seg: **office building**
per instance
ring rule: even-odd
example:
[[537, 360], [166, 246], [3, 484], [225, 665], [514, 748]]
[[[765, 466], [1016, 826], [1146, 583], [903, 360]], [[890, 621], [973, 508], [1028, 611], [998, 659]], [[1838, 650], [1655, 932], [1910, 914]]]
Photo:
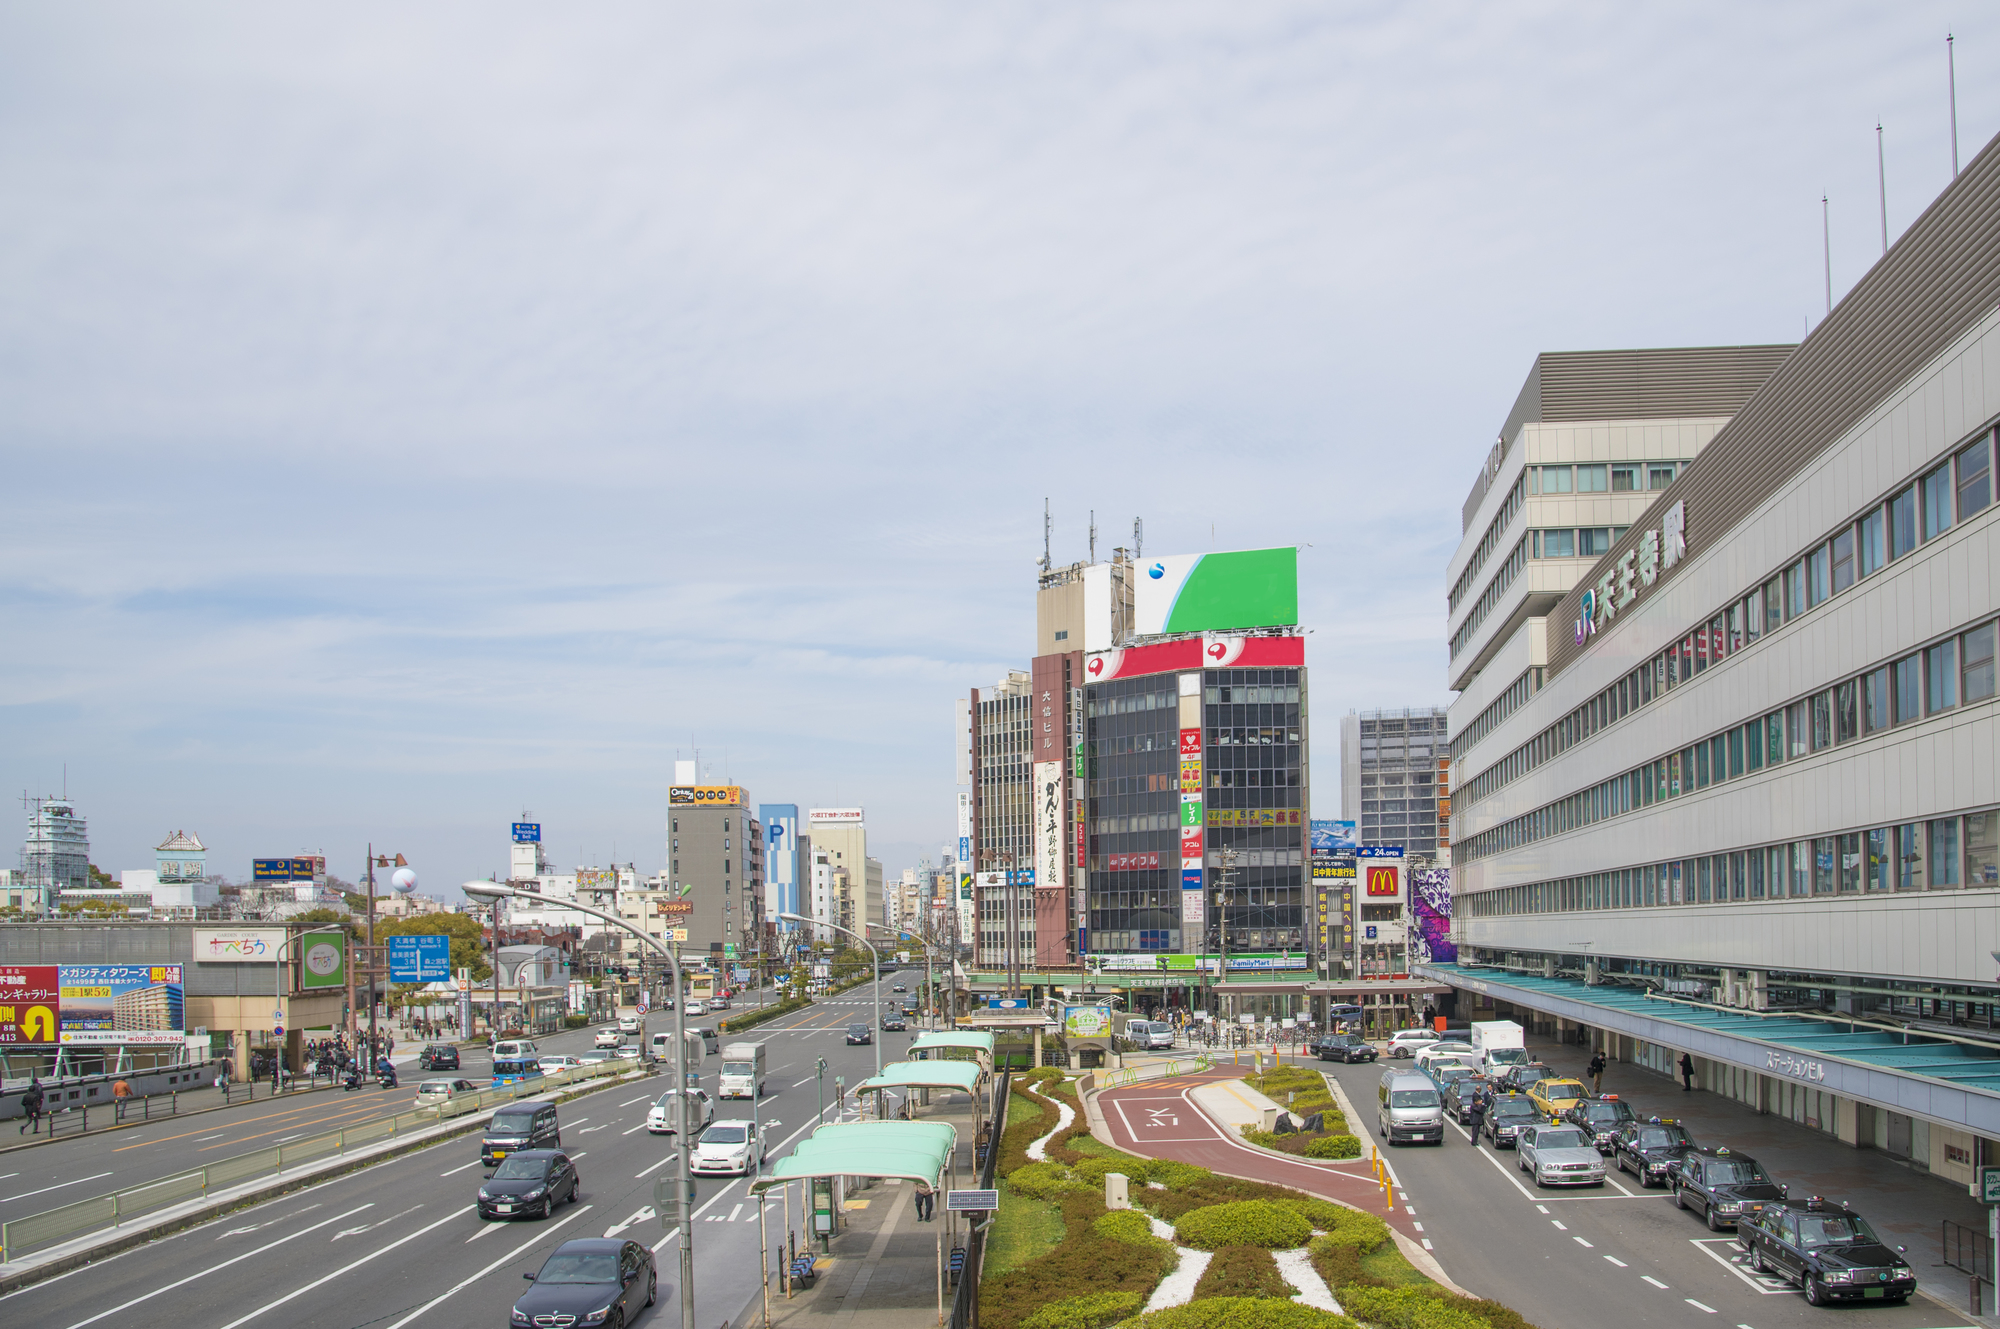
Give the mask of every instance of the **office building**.
[[[1458, 962], [1418, 968], [1458, 989], [1460, 1017], [1497, 1010], [1665, 1073], [1690, 1053], [1700, 1086], [1862, 1146], [1882, 1149], [1962, 1185], [2000, 1149], [1995, 907], [2000, 901], [2000, 709], [1994, 695], [2000, 530], [1993, 485], [2000, 396], [2000, 153], [1990, 144], [1795, 351], [1713, 429], [1693, 464], [1653, 493], [1563, 591], [1503, 592], [1481, 626], [1468, 629], [1458, 589], [1491, 546], [1521, 557], [1525, 516], [1488, 541], [1534, 468], [1623, 465], [1608, 426], [1579, 428], [1570, 455], [1535, 449], [1527, 426], [1511, 430], [1483, 475], [1452, 570], [1454, 641], [1453, 930]], [[1686, 353], [1661, 352], [1651, 399], [1690, 408], [1712, 380], [1677, 386]], [[1624, 400], [1632, 375], [1578, 373], [1570, 389], [1579, 402]]]
[[751, 802], [745, 787], [734, 785], [677, 785], [669, 787], [668, 866], [665, 875], [670, 900], [690, 907], [675, 920], [687, 933], [681, 952], [717, 962], [758, 953], [765, 922], [760, 828], [750, 811]]
[[[865, 809], [858, 807], [808, 808], [806, 830], [815, 871], [815, 917], [851, 928], [877, 927], [885, 925], [883, 868], [879, 860], [868, 857]], [[831, 888], [834, 874], [845, 874], [846, 880], [821, 901], [822, 874]]]
[[1034, 952], [1034, 907], [1031, 880], [1033, 845], [1031, 675], [1015, 669], [990, 690], [972, 689], [967, 700], [959, 704], [960, 782], [969, 787], [969, 837], [974, 877], [974, 912], [978, 920], [974, 964], [983, 970], [1006, 966], [1009, 954], [1006, 938], [1010, 916], [1015, 922], [1017, 953], [1031, 958]]
[[796, 804], [763, 804], [758, 811], [765, 865], [765, 920], [779, 931], [789, 931], [797, 925], [781, 922], [779, 914], [801, 912], [800, 887], [809, 863], [800, 831], [799, 811]]
[[30, 816], [28, 832], [20, 857], [21, 883], [24, 897], [33, 900], [29, 912], [42, 913], [54, 908], [58, 895], [65, 890], [86, 890], [91, 887], [87, 820], [77, 815], [73, 803], [61, 798], [38, 797], [28, 800]]
[[1449, 843], [1440, 818], [1441, 785], [1448, 788], [1447, 712], [1441, 707], [1349, 713], [1341, 718], [1341, 819], [1355, 822], [1358, 843], [1366, 845], [1402, 845], [1410, 857], [1435, 858], [1441, 845]]

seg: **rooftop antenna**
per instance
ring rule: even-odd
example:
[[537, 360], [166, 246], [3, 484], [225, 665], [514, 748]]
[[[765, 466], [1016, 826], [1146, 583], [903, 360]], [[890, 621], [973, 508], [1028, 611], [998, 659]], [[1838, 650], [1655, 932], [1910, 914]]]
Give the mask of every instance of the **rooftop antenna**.
[[1959, 163], [1958, 140], [1956, 113], [1954, 35], [1948, 31], [1947, 38], [1948, 82], [1948, 91], [1950, 107], [1950, 126], [1952, 161], [1952, 172], [1954, 181], [1959, 177]]
[[1830, 316], [1831, 307], [1830, 242], [1830, 214], [1827, 196], [1823, 193], [1822, 201], [1823, 217], [1823, 251], [1825, 271], [1826, 312]]
[[1090, 564], [1095, 565], [1095, 554], [1096, 530], [1094, 518], [1094, 510], [1090, 510], [1088, 547]]
[[1052, 567], [1051, 547], [1052, 523], [1048, 498], [1045, 496], [1044, 527], [1044, 552], [1038, 566], [1045, 575]]
[[1878, 147], [1878, 186], [1881, 214], [1882, 245], [1885, 256], [1889, 246], [1889, 241], [1886, 210], [1886, 180], [1883, 143], [1883, 127], [1878, 117], [1877, 131]]
[[1143, 536], [1143, 522], [1141, 518], [1135, 517], [1133, 529], [1133, 559], [1135, 563], [1142, 560]]

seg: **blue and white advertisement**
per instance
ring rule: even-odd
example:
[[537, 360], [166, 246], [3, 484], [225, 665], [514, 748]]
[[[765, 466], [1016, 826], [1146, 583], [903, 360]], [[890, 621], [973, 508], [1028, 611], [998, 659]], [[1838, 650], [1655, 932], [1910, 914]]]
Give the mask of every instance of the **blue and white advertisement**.
[[58, 966], [60, 1041], [66, 1045], [103, 1045], [183, 1042], [184, 1035], [184, 989], [181, 965], [65, 965]]
[[1315, 819], [1310, 822], [1311, 847], [1313, 854], [1350, 854], [1356, 851], [1356, 823], [1352, 821], [1326, 820]]
[[799, 812], [796, 804], [766, 804], [759, 807], [758, 814], [764, 840], [766, 921], [776, 924], [782, 912], [810, 912], [801, 909], [798, 843]]

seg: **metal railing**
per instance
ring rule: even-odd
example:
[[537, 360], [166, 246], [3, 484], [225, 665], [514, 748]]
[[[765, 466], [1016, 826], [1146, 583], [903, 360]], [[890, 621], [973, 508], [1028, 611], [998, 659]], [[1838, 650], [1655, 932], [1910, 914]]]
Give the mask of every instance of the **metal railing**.
[[1191, 1058], [1170, 1060], [1166, 1062], [1118, 1069], [1093, 1080], [1097, 1089], [1110, 1089], [1152, 1078], [1166, 1078], [1179, 1075], [1197, 1073], [1213, 1068], [1210, 1059], [1202, 1055]]
[[[974, 1226], [967, 1239], [966, 1255], [947, 1317], [947, 1329], [977, 1329], [978, 1286], [980, 1281], [986, 1232], [997, 1218], [997, 1209], [986, 1223]], [[1006, 1118], [1010, 1096], [1010, 1076], [1003, 1071], [994, 1095], [995, 1109], [988, 1136], [989, 1143], [984, 1155], [979, 1161], [978, 1185], [981, 1190], [994, 1188], [1000, 1140], [1006, 1128]]]
[[586, 1080], [623, 1073], [640, 1065], [640, 1059], [627, 1058], [575, 1067], [491, 1089], [456, 1096], [441, 1103], [217, 1161], [198, 1169], [150, 1181], [0, 1224], [0, 1265], [26, 1252], [64, 1241], [100, 1228], [116, 1228], [127, 1220], [195, 1197], [205, 1197], [261, 1176], [282, 1174], [285, 1170], [470, 1114], [496, 1104]]
[[1993, 1272], [1993, 1257], [1988, 1235], [1980, 1230], [1946, 1219], [1941, 1221], [1941, 1263], [1973, 1277], [1990, 1279]]

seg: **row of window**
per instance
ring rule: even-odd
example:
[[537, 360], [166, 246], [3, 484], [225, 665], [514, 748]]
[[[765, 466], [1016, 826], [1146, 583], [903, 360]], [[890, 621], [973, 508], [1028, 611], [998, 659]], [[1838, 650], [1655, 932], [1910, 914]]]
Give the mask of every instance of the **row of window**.
[[1450, 747], [1454, 759], [1475, 745], [1529, 699], [1539, 687], [1542, 670], [1536, 667], [1523, 672], [1509, 687], [1466, 726], [1463, 733], [1452, 738]]
[[1450, 644], [1450, 656], [1455, 659], [1505, 593], [1528, 562], [1530, 545], [1528, 538], [1525, 534], [1516, 544], [1459, 629], [1453, 634]]
[[1875, 828], [1460, 896], [1454, 908], [1468, 918], [1799, 898], [1830, 895], [2000, 886], [2000, 812], [1985, 812]]
[[1529, 493], [1537, 495], [1556, 495], [1574, 493], [1623, 493], [1664, 490], [1692, 462], [1668, 460], [1528, 467]]
[[1717, 734], [1619, 776], [1508, 821], [1461, 842], [1457, 851], [1468, 861], [1503, 852], [1735, 778], [1951, 708], [1993, 698], [1996, 685], [1996, 638], [2000, 638], [2000, 624], [1989, 621]]
[[1624, 534], [1628, 526], [1550, 529], [1542, 528], [1529, 531], [1532, 558], [1600, 557], [1609, 552], [1614, 541]]
[[1988, 507], [1993, 499], [1993, 449], [1996, 431], [1990, 430], [1874, 505], [1731, 603], [1625, 679], [1614, 684], [1460, 787], [1460, 807], [1468, 807], [1658, 696], [1818, 606], [1855, 583]]
[[1506, 529], [1520, 512], [1527, 492], [1527, 477], [1525, 472], [1516, 482], [1509, 494], [1490, 523], [1467, 566], [1456, 581], [1448, 598], [1448, 612], [1455, 612], [1458, 603], [1488, 559], [1499, 546]]

